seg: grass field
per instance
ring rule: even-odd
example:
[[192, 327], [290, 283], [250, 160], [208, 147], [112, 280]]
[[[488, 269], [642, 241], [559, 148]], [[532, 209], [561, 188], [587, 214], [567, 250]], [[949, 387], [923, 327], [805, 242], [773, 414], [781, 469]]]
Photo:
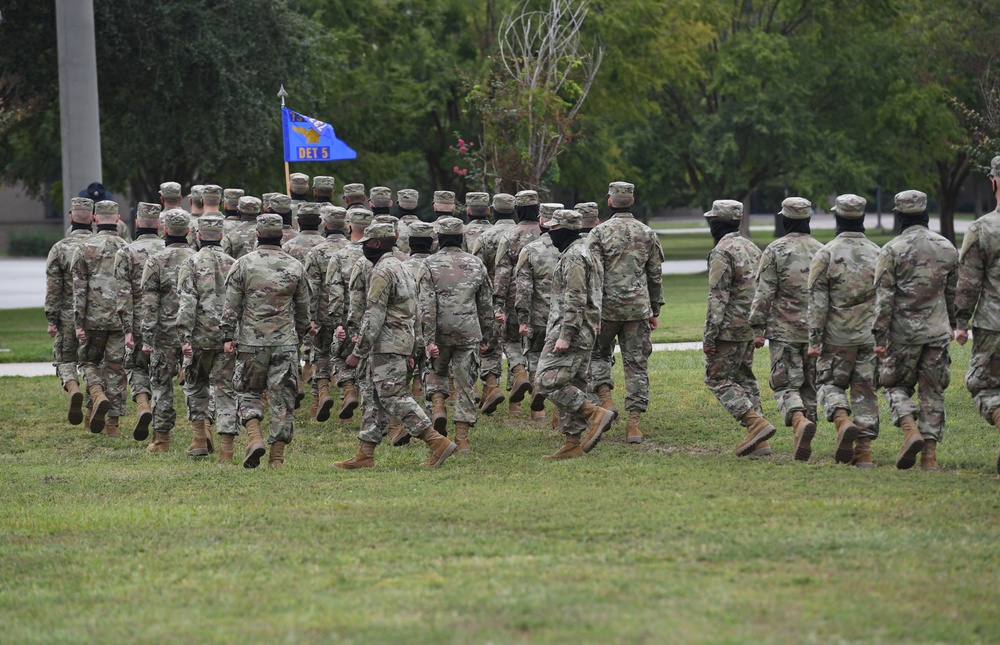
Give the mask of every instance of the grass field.
[[[652, 399], [642, 446], [625, 446], [622, 423], [585, 459], [549, 464], [538, 459], [560, 443], [552, 431], [498, 415], [473, 429], [473, 454], [453, 457], [439, 470], [427, 472], [416, 466], [427, 452], [420, 446], [377, 449], [375, 470], [349, 473], [332, 470], [328, 463], [353, 453], [355, 427], [299, 421], [284, 470], [251, 470], [183, 457], [191, 431], [181, 421], [171, 454], [153, 458], [131, 439], [113, 440], [64, 424], [64, 400], [55, 378], [2, 378], [0, 406], [0, 643], [325, 642], [596, 642], [997, 642], [1000, 638], [999, 483], [993, 471], [998, 435], [978, 418], [961, 384], [969, 348], [955, 349], [948, 432], [940, 451], [941, 473], [899, 472], [891, 466], [900, 437], [883, 410], [883, 437], [875, 443], [876, 468], [867, 472], [832, 463], [830, 424], [822, 424], [811, 463], [792, 462], [789, 431], [780, 430], [770, 459], [740, 460], [731, 451], [743, 433], [701, 385], [702, 359], [698, 352], [656, 353], [651, 362]], [[766, 376], [767, 351], [757, 353], [756, 374]], [[765, 411], [774, 418], [775, 406], [764, 377]]]

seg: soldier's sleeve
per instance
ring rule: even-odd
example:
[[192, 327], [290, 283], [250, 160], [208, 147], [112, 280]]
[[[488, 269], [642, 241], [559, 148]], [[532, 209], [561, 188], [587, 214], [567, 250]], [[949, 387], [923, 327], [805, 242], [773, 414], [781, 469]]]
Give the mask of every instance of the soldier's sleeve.
[[471, 253], [485, 263], [486, 262], [484, 257], [485, 253], [484, 250], [483, 237], [479, 236], [475, 241], [473, 245]]
[[508, 300], [508, 294], [513, 266], [508, 252], [509, 244], [506, 238], [501, 239], [496, 252], [494, 280], [494, 301], [496, 310], [502, 312], [506, 312], [509, 305]]
[[224, 339], [234, 339], [237, 325], [242, 318], [245, 298], [245, 289], [240, 262], [236, 262], [232, 265], [226, 279], [225, 300], [220, 327]]
[[117, 285], [116, 302], [116, 309], [123, 332], [127, 334], [133, 331], [133, 324], [134, 304], [132, 300], [132, 285], [129, 262], [129, 256], [125, 248], [117, 251], [115, 259], [115, 277]]
[[304, 272], [309, 288], [309, 312], [310, 320], [314, 321], [318, 321], [319, 306], [321, 291], [321, 283], [319, 275], [319, 269], [318, 254], [311, 252], [306, 256], [304, 267]]
[[436, 342], [437, 316], [437, 295], [429, 268], [425, 262], [420, 265], [417, 275], [418, 301], [420, 319], [418, 325], [425, 343]]
[[300, 342], [307, 338], [311, 329], [310, 320], [310, 290], [308, 281], [301, 263], [294, 265], [298, 271], [298, 278], [295, 290], [293, 296], [293, 310], [295, 323]]
[[236, 257], [233, 254], [233, 247], [232, 238], [227, 232], [222, 239], [221, 246], [222, 250], [232, 257]]
[[327, 305], [331, 323], [335, 327], [345, 325], [344, 314], [345, 305], [344, 298], [344, 288], [340, 279], [340, 258], [335, 254], [328, 267], [326, 278], [326, 284], [328, 295], [328, 301]]
[[979, 228], [974, 222], [965, 235], [959, 258], [959, 264], [954, 305], [956, 310], [954, 327], [959, 330], [968, 330], [968, 324], [973, 315], [981, 294], [985, 265], [979, 239]]
[[528, 249], [524, 248], [520, 253], [514, 271], [514, 306], [519, 321], [527, 323], [531, 318], [532, 297], [534, 290], [534, 274]]
[[875, 317], [873, 325], [876, 346], [885, 347], [888, 341], [888, 334], [893, 312], [896, 283], [895, 278], [895, 256], [890, 248], [883, 248], [876, 263], [875, 284], [876, 289], [875, 310]]
[[957, 253], [949, 242], [948, 245], [948, 251], [952, 256], [953, 262], [951, 271], [948, 274], [946, 279], [945, 296], [946, 307], [951, 328], [956, 330], [957, 326], [956, 293], [957, 285], [959, 274], [959, 268], [957, 262]]
[[752, 303], [749, 324], [754, 330], [754, 336], [762, 336], [770, 318], [775, 294], [777, 289], [777, 269], [773, 251], [768, 247], [763, 253], [759, 264], [755, 295]]
[[358, 340], [352, 353], [360, 359], [370, 354], [376, 340], [380, 334], [384, 325], [391, 286], [387, 275], [381, 271], [373, 271], [367, 296], [367, 305], [358, 335]]
[[494, 328], [495, 321], [492, 308], [493, 296], [492, 286], [488, 277], [485, 266], [482, 266], [481, 274], [482, 280], [476, 295], [476, 303], [482, 337], [484, 342], [493, 337], [495, 333]]
[[662, 284], [662, 272], [663, 254], [662, 247], [656, 234], [650, 231], [651, 243], [651, 252], [646, 264], [645, 268], [647, 279], [647, 285], [650, 304], [653, 316], [658, 318], [661, 307], [664, 303]]
[[366, 282], [364, 278], [364, 268], [362, 262], [356, 262], [352, 269], [347, 292], [348, 301], [347, 318], [347, 324], [345, 327], [349, 335], [355, 333], [360, 327], [366, 304]]
[[75, 328], [79, 329], [85, 327], [85, 322], [87, 314], [88, 296], [89, 268], [86, 262], [85, 255], [82, 249], [76, 249], [73, 253], [72, 265], [73, 285], [73, 308]]
[[563, 296], [563, 324], [560, 332], [559, 339], [566, 341], [572, 346], [584, 323], [589, 293], [587, 281], [586, 269], [582, 257], [578, 256], [565, 266], [565, 285]]
[[46, 292], [44, 306], [45, 317], [50, 325], [58, 325], [60, 320], [60, 313], [63, 308], [63, 279], [62, 270], [59, 262], [60, 254], [60, 246], [54, 245], [47, 256], [46, 265]]
[[153, 337], [153, 333], [158, 323], [159, 305], [159, 276], [158, 265], [151, 256], [145, 263], [141, 282], [142, 294], [140, 309], [140, 330], [145, 342], [149, 343]]
[[705, 327], [703, 337], [703, 344], [707, 346], [714, 346], [719, 334], [729, 300], [729, 293], [734, 273], [729, 256], [713, 250], [709, 258], [709, 289]]
[[808, 307], [809, 343], [811, 347], [822, 348], [828, 316], [829, 300], [829, 287], [828, 276], [829, 254], [825, 249], [821, 249], [814, 257], [810, 265], [810, 271], [808, 281], [809, 302]]
[[178, 273], [177, 282], [178, 300], [179, 304], [176, 324], [182, 345], [192, 343], [192, 336], [197, 310], [198, 296], [195, 284], [193, 266], [190, 261], [185, 261]]

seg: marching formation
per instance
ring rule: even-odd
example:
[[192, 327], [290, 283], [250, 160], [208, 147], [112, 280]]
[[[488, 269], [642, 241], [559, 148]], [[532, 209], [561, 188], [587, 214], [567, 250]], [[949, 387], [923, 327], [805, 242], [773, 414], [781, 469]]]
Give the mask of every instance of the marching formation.
[[[620, 415], [611, 397], [615, 345], [620, 346], [625, 378], [626, 443], [643, 443], [642, 418], [649, 404], [648, 360], [664, 297], [661, 281], [662, 248], [654, 231], [633, 217], [634, 185], [611, 182], [606, 200], [612, 216], [600, 223], [598, 203], [542, 204], [535, 190], [508, 194], [467, 193], [462, 214], [449, 190], [433, 193], [434, 222], [419, 219], [417, 190], [398, 190], [395, 207], [390, 188], [345, 184], [341, 206], [334, 205], [333, 177], [310, 177], [295, 172], [285, 193], [267, 193], [260, 199], [212, 184], [190, 188], [191, 212], [181, 209], [181, 185], [171, 181], [160, 185], [161, 204], [137, 204], [134, 241], [125, 241], [116, 202], [73, 199], [70, 231], [48, 254], [45, 312], [58, 376], [69, 397], [68, 422], [118, 438], [129, 392], [137, 413], [132, 435], [152, 453], [169, 452], [177, 423], [174, 380], [182, 382], [191, 435], [186, 455], [234, 463], [237, 436], [246, 434], [242, 466], [282, 466], [295, 429], [294, 413], [309, 396], [309, 415], [316, 422], [360, 418], [357, 452], [332, 466], [346, 470], [374, 467], [376, 446], [387, 436], [394, 447], [419, 439], [428, 446], [427, 468], [472, 449], [472, 434], [480, 415], [521, 414], [527, 400], [531, 421], [550, 424], [563, 435], [563, 444], [545, 459], [576, 458], [592, 450]], [[734, 451], [740, 456], [766, 456], [776, 428], [763, 414], [752, 361], [755, 349], [770, 344], [770, 381], [797, 460], [809, 460], [821, 410], [835, 428], [834, 459], [860, 467], [872, 467], [871, 444], [879, 435], [877, 388], [882, 387], [895, 424], [904, 432], [896, 467], [937, 470], [936, 449], [944, 430], [944, 392], [950, 376], [949, 341], [974, 341], [967, 383], [983, 418], [1000, 429], [1000, 211], [974, 222], [959, 253], [945, 238], [928, 230], [927, 195], [910, 189], [895, 196], [903, 232], [881, 249], [864, 236], [865, 199], [848, 193], [835, 199], [836, 238], [825, 246], [810, 236], [811, 202], [794, 196], [783, 201], [781, 217], [786, 234], [762, 251], [739, 233], [744, 207], [737, 201], [719, 199], [705, 215], [716, 243], [708, 258], [709, 296], [703, 343], [706, 386], [747, 432]], [[998, 156], [989, 175], [995, 194], [1000, 197]]]

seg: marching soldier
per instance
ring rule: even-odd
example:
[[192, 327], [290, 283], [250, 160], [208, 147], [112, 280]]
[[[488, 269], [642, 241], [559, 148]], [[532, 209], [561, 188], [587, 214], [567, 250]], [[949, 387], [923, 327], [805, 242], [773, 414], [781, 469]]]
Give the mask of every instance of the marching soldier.
[[[431, 256], [430, 252], [434, 241], [434, 225], [418, 220], [409, 223], [409, 258], [403, 263], [416, 283], [419, 279], [419, 274], [425, 260]], [[426, 355], [425, 346], [418, 346], [413, 355], [414, 367], [409, 376], [412, 380], [411, 390], [415, 399], [419, 401], [424, 395], [423, 380], [426, 364]], [[391, 436], [395, 444], [402, 426], [396, 429], [398, 434]], [[473, 382], [477, 376], [473, 375]]]
[[[287, 195], [275, 193], [270, 196], [268, 204], [269, 206], [268, 213], [272, 212], [281, 216], [283, 222], [282, 235], [282, 246], [298, 234], [292, 212], [292, 199]], [[309, 202], [302, 202], [298, 204], [297, 208], [301, 208], [302, 205]], [[318, 216], [318, 208], [316, 213]]]
[[197, 248], [197, 234], [198, 222], [201, 216], [204, 212], [204, 202], [203, 197], [204, 185], [195, 185], [191, 187], [189, 196], [191, 220], [190, 231], [188, 237], [188, 243], [193, 248]]
[[162, 212], [166, 212], [173, 209], [179, 209], [183, 210], [181, 206], [182, 196], [182, 190], [180, 184], [176, 182], [163, 182], [159, 188], [159, 194], [161, 198]]
[[332, 203], [332, 198], [335, 187], [335, 179], [331, 176], [317, 176], [313, 178], [313, 192], [314, 202], [319, 204], [328, 203]]
[[[308, 202], [309, 183], [310, 181], [309, 175], [302, 173], [292, 173], [289, 177], [289, 189], [290, 209], [289, 213], [292, 213], [292, 208], [296, 211], [300, 204]], [[285, 223], [291, 226], [291, 220]], [[265, 204], [269, 203], [265, 200]]]
[[582, 214], [582, 222], [581, 235], [586, 237], [601, 223], [599, 217], [599, 208], [597, 203], [593, 202], [577, 203], [573, 208]]
[[224, 233], [222, 244], [222, 249], [232, 257], [238, 259], [255, 249], [257, 236], [255, 225], [256, 217], [260, 214], [261, 206], [261, 201], [255, 197], [245, 196], [239, 198], [238, 209], [240, 216], [240, 221], [237, 226]]
[[405, 253], [410, 253], [409, 240], [409, 228], [411, 224], [420, 221], [418, 211], [419, 192], [413, 189], [402, 189], [397, 192], [398, 213], [400, 220], [398, 227], [399, 237], [397, 243], [397, 249]]
[[282, 244], [282, 250], [291, 255], [304, 264], [306, 256], [311, 249], [325, 240], [318, 231], [321, 221], [320, 204], [306, 202], [299, 205], [298, 212], [298, 220], [300, 231], [297, 235]]
[[471, 254], [476, 241], [482, 233], [491, 228], [492, 224], [489, 219], [490, 212], [489, 203], [489, 194], [484, 192], [472, 192], [465, 195], [466, 213], [469, 218], [469, 223], [465, 228], [464, 239], [465, 239], [463, 250]]
[[224, 237], [239, 226], [241, 219], [239, 209], [239, 201], [245, 194], [242, 189], [231, 189], [223, 190], [224, 202], [223, 212], [225, 217], [224, 224]]

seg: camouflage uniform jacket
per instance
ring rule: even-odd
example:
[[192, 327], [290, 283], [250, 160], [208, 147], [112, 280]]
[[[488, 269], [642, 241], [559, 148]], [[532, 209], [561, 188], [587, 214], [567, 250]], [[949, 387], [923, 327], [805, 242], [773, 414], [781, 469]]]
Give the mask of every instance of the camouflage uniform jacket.
[[229, 216], [225, 216], [223, 226], [224, 237], [229, 235], [233, 231], [238, 228], [243, 223], [239, 216]]
[[411, 253], [410, 257], [403, 263], [405, 268], [410, 272], [411, 276], [413, 276], [415, 281], [418, 279], [419, 271], [427, 258], [432, 255], [428, 253], [421, 253], [413, 254]]
[[[768, 245], [762, 255], [757, 273], [756, 292], [753, 299], [749, 321], [756, 335], [764, 335], [769, 339], [794, 343], [806, 343], [809, 335], [807, 314], [809, 300], [808, 283], [811, 261], [822, 244], [809, 235], [798, 233], [790, 233]], [[766, 327], [766, 333], [759, 334]]]
[[220, 328], [226, 293], [226, 278], [235, 260], [218, 246], [213, 245], [205, 247], [185, 260], [178, 273], [179, 306], [177, 323], [181, 344], [189, 344], [198, 349], [221, 349], [224, 337]]
[[304, 264], [308, 253], [313, 248], [324, 243], [325, 239], [319, 231], [309, 230], [304, 230], [287, 242], [282, 245], [282, 250], [294, 257]]
[[465, 226], [465, 230], [463, 242], [463, 250], [468, 253], [472, 253], [475, 246], [476, 241], [481, 235], [492, 227], [491, 222], [485, 218], [478, 218], [476, 219], [471, 219], [469, 223]]
[[255, 249], [257, 241], [256, 225], [254, 221], [245, 221], [241, 220], [235, 227], [224, 233], [222, 241], [222, 249], [232, 257], [237, 260]]
[[876, 345], [883, 346], [891, 342], [919, 345], [948, 339], [955, 324], [955, 299], [957, 278], [958, 253], [952, 244], [944, 237], [921, 226], [911, 226], [884, 246], [877, 261], [875, 280], [876, 290], [875, 321], [873, 327]]
[[520, 253], [515, 270], [515, 306], [519, 322], [529, 324], [531, 328], [542, 329], [546, 327], [549, 314], [552, 289], [552, 277], [560, 258], [560, 254], [548, 235], [543, 236], [526, 246]]
[[140, 324], [140, 331], [145, 343], [164, 348], [179, 347], [181, 343], [177, 327], [177, 319], [180, 301], [178, 289], [178, 274], [182, 264], [196, 252], [185, 244], [170, 244], [163, 250], [147, 259], [144, 267], [141, 286], [142, 292]]
[[150, 233], [141, 235], [116, 253], [115, 274], [119, 287], [118, 308], [122, 328], [125, 333], [137, 333], [139, 329], [142, 293], [141, 285], [144, 268], [147, 259], [165, 249], [165, 242], [158, 235]]
[[397, 229], [398, 235], [396, 248], [405, 253], [409, 253], [410, 249], [409, 242], [409, 237], [410, 233], [409, 224], [413, 222], [419, 221], [419, 217], [411, 213], [400, 218], [397, 224]]
[[602, 317], [606, 320], [617, 321], [631, 321], [647, 319], [652, 316], [658, 316], [663, 303], [662, 288], [662, 271], [663, 253], [658, 237], [649, 227], [635, 219], [631, 213], [620, 212], [593, 229], [586, 239], [595, 257], [602, 262], [604, 274]]
[[348, 244], [348, 240], [341, 235], [337, 234], [326, 237], [323, 242], [311, 248], [306, 255], [304, 266], [305, 272], [310, 288], [310, 318], [319, 325], [328, 325], [330, 321], [329, 314], [329, 293], [327, 289], [326, 276], [330, 261], [333, 255]]
[[281, 243], [282, 247], [293, 239], [299, 235], [299, 231], [291, 225], [285, 225], [282, 230], [282, 234]]
[[541, 231], [537, 221], [525, 221], [520, 223], [501, 237], [497, 245], [495, 274], [493, 278], [495, 309], [508, 315], [510, 322], [520, 322], [512, 319], [516, 317], [514, 306], [514, 270], [521, 250], [526, 246], [540, 237]]
[[755, 275], [761, 256], [759, 248], [736, 231], [722, 237], [708, 256], [709, 280], [709, 290], [706, 320], [702, 344], [713, 347], [717, 340], [737, 342], [751, 340], [754, 335], [748, 320], [755, 287]]
[[221, 326], [223, 339], [232, 339], [242, 346], [261, 347], [298, 346], [310, 331], [309, 308], [309, 289], [302, 264], [273, 245], [262, 245], [233, 264], [226, 279], [226, 297]]
[[552, 296], [546, 334], [546, 341], [561, 339], [569, 343], [571, 348], [589, 351], [593, 349], [601, 319], [604, 276], [601, 264], [593, 256], [583, 238], [575, 241], [561, 254], [552, 278]]
[[342, 325], [347, 330], [349, 307], [349, 293], [350, 277], [355, 263], [358, 259], [363, 257], [362, 245], [358, 242], [349, 242], [345, 247], [334, 253], [329, 262], [325, 279], [328, 300], [326, 304], [329, 315], [330, 325], [334, 328]]
[[844, 232], [819, 250], [811, 262], [808, 284], [809, 296], [808, 322], [809, 326], [809, 346], [820, 348], [827, 344], [842, 346], [870, 345], [874, 339], [871, 329], [874, 316], [875, 287], [874, 282], [875, 268], [880, 248], [859, 232]]
[[50, 325], [58, 326], [62, 323], [73, 324], [73, 287], [72, 264], [74, 256], [92, 234], [89, 230], [79, 229], [72, 232], [65, 238], [55, 243], [50, 250], [46, 263], [46, 293], [44, 305], [45, 317]]
[[482, 261], [486, 267], [489, 276], [491, 280], [495, 285], [496, 252], [500, 240], [515, 224], [512, 219], [505, 218], [503, 219], [498, 219], [493, 226], [478, 237], [473, 247], [472, 253]]
[[956, 329], [967, 330], [971, 319], [974, 327], [1000, 332], [1000, 211], [994, 211], [973, 222], [964, 237], [959, 259], [959, 274], [955, 301], [956, 309]]
[[478, 345], [493, 335], [492, 289], [484, 265], [478, 258], [456, 247], [446, 247], [425, 260], [417, 275], [419, 307], [421, 317], [422, 337], [428, 341], [443, 346], [469, 347]]
[[374, 267], [369, 279], [370, 283], [366, 300], [367, 306], [361, 324], [353, 354], [364, 358], [370, 354], [385, 354], [412, 355], [415, 350], [416, 342], [414, 326], [417, 314], [416, 287], [411, 275], [393, 255], [387, 254], [382, 257]]
[[373, 270], [373, 264], [362, 254], [355, 262], [351, 268], [347, 291], [347, 323], [345, 327], [348, 336], [352, 336], [358, 333], [367, 303], [367, 297], [370, 276]]
[[73, 278], [73, 307], [75, 328], [82, 328], [90, 330], [121, 330], [121, 321], [118, 315], [118, 285], [115, 276], [115, 258], [117, 251], [128, 244], [114, 231], [102, 231], [89, 237], [74, 255], [72, 268]]

